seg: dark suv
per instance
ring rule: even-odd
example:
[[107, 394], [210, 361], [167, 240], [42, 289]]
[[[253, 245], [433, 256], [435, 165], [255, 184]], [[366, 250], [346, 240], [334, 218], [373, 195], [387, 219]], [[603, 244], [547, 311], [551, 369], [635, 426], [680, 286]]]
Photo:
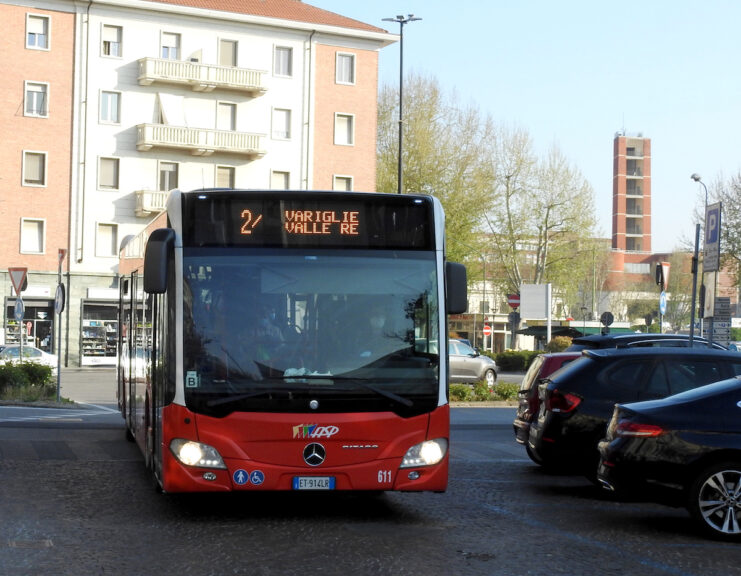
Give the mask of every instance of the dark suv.
[[741, 356], [737, 352], [709, 349], [664, 347], [639, 347], [585, 350], [582, 358], [567, 365], [539, 386], [539, 414], [530, 425], [528, 447], [534, 460], [546, 466], [567, 466], [594, 474], [598, 459], [597, 444], [605, 435], [607, 424], [612, 415], [615, 404], [661, 398], [741, 374]]
[[[627, 333], [611, 334], [597, 334], [577, 337], [572, 340], [572, 344], [565, 350], [570, 352], [588, 349], [634, 347], [689, 347], [689, 335], [681, 334], [647, 333]], [[701, 337], [693, 337], [693, 348], [711, 348], [724, 350], [727, 348], [716, 342], [711, 342]]]

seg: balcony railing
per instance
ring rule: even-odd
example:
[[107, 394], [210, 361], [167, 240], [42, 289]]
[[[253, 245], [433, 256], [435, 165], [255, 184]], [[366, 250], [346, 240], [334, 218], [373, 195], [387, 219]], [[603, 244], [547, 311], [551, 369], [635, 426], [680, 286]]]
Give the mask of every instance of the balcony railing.
[[138, 124], [137, 129], [137, 151], [147, 151], [153, 148], [189, 149], [192, 155], [203, 156], [208, 156], [216, 152], [244, 155], [254, 159], [264, 156], [265, 151], [262, 147], [263, 135], [240, 132], [176, 126], [157, 124]]
[[211, 91], [216, 88], [246, 92], [254, 96], [259, 96], [266, 92], [267, 88], [263, 85], [262, 78], [265, 71], [223, 66], [211, 65], [194, 62], [152, 58], [143, 58], [138, 60], [139, 70], [138, 81], [140, 85], [150, 85], [156, 82], [173, 84], [190, 85], [194, 91]]
[[140, 190], [135, 191], [136, 199], [136, 204], [135, 213], [137, 217], [148, 217], [163, 211], [165, 210], [167, 196], [168, 192], [163, 192], [147, 190]]

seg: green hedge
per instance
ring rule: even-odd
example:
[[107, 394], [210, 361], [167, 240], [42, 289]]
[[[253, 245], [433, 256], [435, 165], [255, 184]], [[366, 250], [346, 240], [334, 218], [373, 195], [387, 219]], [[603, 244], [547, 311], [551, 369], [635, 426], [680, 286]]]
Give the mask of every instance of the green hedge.
[[23, 401], [32, 401], [56, 398], [56, 387], [50, 367], [31, 362], [15, 365], [7, 361], [5, 364], [0, 364], [0, 399]]
[[506, 351], [492, 356], [492, 357], [496, 362], [499, 370], [508, 372], [515, 371], [525, 371], [530, 365], [535, 357], [543, 353], [540, 351]]

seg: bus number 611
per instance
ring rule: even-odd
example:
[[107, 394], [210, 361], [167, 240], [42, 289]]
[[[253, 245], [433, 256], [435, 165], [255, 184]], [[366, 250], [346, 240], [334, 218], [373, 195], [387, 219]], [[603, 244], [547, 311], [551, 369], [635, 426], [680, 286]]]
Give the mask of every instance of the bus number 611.
[[378, 484], [386, 484], [392, 482], [392, 474], [391, 470], [378, 470]]

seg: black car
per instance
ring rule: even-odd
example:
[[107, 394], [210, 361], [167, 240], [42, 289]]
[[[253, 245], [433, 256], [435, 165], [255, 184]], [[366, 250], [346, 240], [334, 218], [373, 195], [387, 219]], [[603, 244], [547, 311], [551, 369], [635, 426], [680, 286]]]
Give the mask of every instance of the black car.
[[[598, 470], [598, 479], [606, 489], [626, 491], [647, 488], [639, 492], [666, 503], [679, 502], [686, 505], [699, 526], [708, 534], [724, 539], [741, 540], [741, 378], [732, 378], [659, 400], [617, 405], [605, 438], [599, 445], [601, 459]], [[680, 497], [666, 499], [667, 494]]]
[[[572, 344], [565, 350], [569, 352], [589, 349], [635, 347], [689, 347], [689, 335], [680, 334], [646, 333], [625, 333], [613, 334], [609, 333], [583, 336], [573, 338]], [[702, 337], [694, 337], [692, 346], [696, 348], [711, 348], [725, 350], [724, 346], [716, 342], [712, 342]]]
[[582, 358], [567, 365], [539, 386], [539, 416], [531, 423], [527, 445], [535, 460], [546, 466], [555, 466], [583, 471], [594, 477], [598, 461], [597, 443], [603, 438], [615, 404], [662, 398], [697, 387], [741, 374], [741, 355], [735, 352], [709, 349], [661, 347], [584, 350]]

